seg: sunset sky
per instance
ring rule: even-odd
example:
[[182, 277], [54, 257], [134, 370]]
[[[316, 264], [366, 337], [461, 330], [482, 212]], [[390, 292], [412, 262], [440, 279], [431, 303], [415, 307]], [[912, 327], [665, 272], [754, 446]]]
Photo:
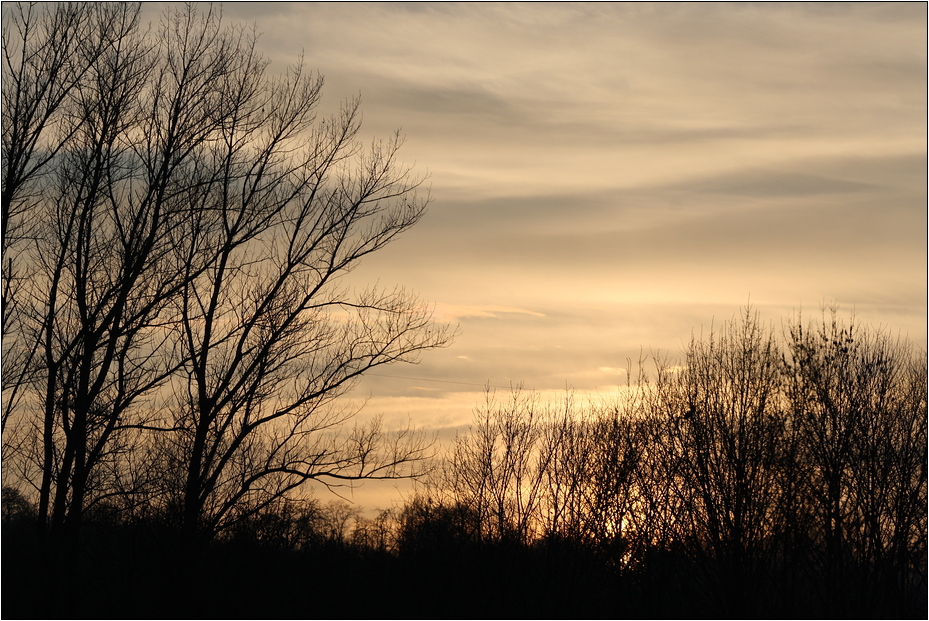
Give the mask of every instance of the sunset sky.
[[[384, 367], [358, 385], [356, 397], [371, 397], [364, 412], [445, 431], [467, 424], [486, 384], [609, 395], [623, 382], [626, 359], [659, 350], [678, 357], [692, 334], [733, 316], [748, 302], [776, 326], [795, 309], [815, 317], [822, 302], [835, 302], [865, 323], [888, 328], [925, 347], [927, 316], [927, 4], [478, 4], [246, 3], [225, 4], [226, 21], [254, 23], [263, 34], [258, 46], [273, 62], [268, 71], [278, 73], [304, 51], [307, 65], [326, 76], [322, 111], [334, 111], [345, 98], [361, 93], [365, 139], [401, 129], [407, 140], [400, 155], [429, 179], [433, 201], [422, 222], [351, 275], [351, 283], [401, 284], [436, 306], [437, 318], [460, 324], [460, 335], [448, 349], [427, 352], [418, 366]], [[144, 15], [155, 19], [159, 7], [149, 4]]]

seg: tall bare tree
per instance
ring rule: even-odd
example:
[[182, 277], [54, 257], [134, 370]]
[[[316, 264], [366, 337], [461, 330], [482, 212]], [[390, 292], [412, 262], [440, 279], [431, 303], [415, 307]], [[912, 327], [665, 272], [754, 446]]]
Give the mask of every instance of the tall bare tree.
[[[4, 374], [4, 449], [6, 470], [36, 490], [41, 524], [75, 536], [86, 508], [101, 501], [177, 509], [185, 531], [209, 536], [277, 500], [311, 478], [335, 481], [414, 475], [429, 443], [411, 429], [387, 434], [376, 421], [350, 427], [354, 412], [335, 403], [361, 374], [377, 365], [414, 360], [418, 352], [450, 342], [450, 330], [431, 323], [431, 311], [404, 290], [351, 292], [337, 281], [360, 261], [418, 222], [429, 199], [417, 192], [422, 182], [397, 162], [400, 136], [360, 148], [358, 102], [350, 102], [330, 120], [315, 118], [323, 78], [305, 72], [301, 61], [278, 78], [268, 77], [253, 33], [225, 26], [214, 8], [168, 8], [153, 34], [140, 29], [138, 4], [17, 6], [4, 27], [3, 219], [22, 224], [28, 212], [37, 215], [29, 233], [4, 242], [4, 298], [17, 302], [16, 321], [4, 314], [4, 345], [12, 341], [23, 354]], [[15, 240], [23, 252], [9, 252]]]
[[[236, 112], [209, 154], [219, 164], [203, 218], [198, 220], [191, 236], [211, 240], [218, 250], [199, 274], [191, 270], [178, 309], [185, 362], [175, 384], [175, 450], [184, 463], [183, 520], [186, 528], [211, 532], [310, 479], [336, 480], [401, 476], [398, 467], [422, 456], [421, 437], [381, 453], [384, 438], [377, 422], [337, 439], [328, 434], [353, 414], [330, 406], [368, 368], [397, 361], [412, 361], [417, 352], [447, 343], [448, 331], [431, 327], [430, 313], [404, 291], [369, 290], [356, 295], [338, 286], [336, 278], [418, 221], [427, 203], [413, 195], [419, 182], [396, 164], [400, 138], [375, 143], [367, 153], [359, 153], [357, 101], [347, 106], [339, 116], [313, 129], [314, 111], [322, 82], [296, 66], [284, 80], [242, 88], [232, 106]], [[261, 72], [245, 64], [237, 85], [261, 80]]]
[[[109, 464], [126, 454], [129, 428], [141, 425], [126, 416], [138, 399], [165, 378], [161, 343], [152, 329], [166, 301], [172, 275], [162, 259], [170, 253], [162, 232], [172, 222], [163, 201], [152, 190], [153, 178], [143, 179], [129, 138], [138, 120], [147, 78], [153, 67], [148, 45], [138, 34], [138, 8], [126, 4], [82, 7], [64, 6], [44, 7], [37, 18], [30, 9], [19, 9], [40, 33], [61, 23], [76, 24], [69, 40], [51, 39], [61, 48], [54, 55], [69, 59], [60, 70], [73, 71], [58, 88], [48, 87], [36, 96], [52, 100], [34, 106], [50, 111], [44, 125], [51, 135], [45, 142], [34, 132], [14, 131], [29, 120], [4, 125], [4, 149], [19, 156], [10, 159], [10, 169], [17, 182], [9, 198], [12, 213], [26, 201], [37, 218], [31, 233], [31, 251], [17, 260], [32, 272], [19, 288], [19, 322], [17, 336], [36, 356], [18, 360], [22, 367], [9, 372], [12, 378], [21, 378], [10, 392], [22, 389], [28, 377], [34, 394], [23, 401], [16, 434], [36, 448], [24, 455], [23, 473], [38, 489], [40, 521], [49, 522], [53, 532], [79, 525], [89, 491], [98, 499], [112, 491], [98, 488]], [[4, 96], [15, 100], [27, 81], [4, 81]], [[28, 28], [23, 27], [24, 48], [29, 48]], [[13, 398], [8, 407], [21, 405]]]
[[751, 588], [758, 583], [758, 572], [771, 565], [770, 542], [777, 529], [777, 509], [780, 503], [782, 455], [788, 450], [783, 437], [787, 421], [780, 395], [781, 375], [779, 350], [773, 329], [762, 325], [757, 315], [747, 308], [740, 319], [728, 322], [705, 338], [692, 340], [680, 371], [666, 376], [672, 383], [673, 400], [666, 404], [666, 415], [671, 418], [668, 440], [675, 449], [680, 466], [677, 491], [687, 519], [680, 522], [682, 540], [694, 544], [699, 551], [709, 553], [709, 561], [718, 566], [719, 585], [725, 596], [719, 605], [733, 615], [746, 614], [745, 603], [759, 600]]
[[[926, 369], [925, 354], [915, 356], [908, 345], [854, 321], [843, 322], [835, 308], [826, 308], [819, 324], [795, 319], [787, 328], [786, 372], [789, 398], [797, 431], [800, 468], [796, 470], [805, 502], [805, 517], [810, 526], [811, 548], [819, 553], [814, 566], [829, 595], [827, 603], [831, 613], [849, 613], [849, 601], [884, 608], [892, 599], [926, 587], [911, 580], [924, 567], [926, 543], [927, 446]], [[874, 600], [875, 595], [892, 595], [890, 600]]]

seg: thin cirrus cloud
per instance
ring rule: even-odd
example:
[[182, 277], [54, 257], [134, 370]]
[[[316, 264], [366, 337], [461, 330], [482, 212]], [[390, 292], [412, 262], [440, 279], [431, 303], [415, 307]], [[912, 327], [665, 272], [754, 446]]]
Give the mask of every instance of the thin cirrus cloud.
[[366, 410], [404, 411], [418, 423], [451, 428], [465, 423], [480, 385], [508, 386], [510, 381], [546, 391], [570, 386], [595, 393], [625, 380], [614, 371], [652, 350], [678, 356], [693, 333], [733, 316], [749, 301], [775, 327], [795, 308], [814, 315], [821, 303], [835, 301], [868, 323], [899, 331], [926, 346], [926, 5], [919, 3], [801, 4], [605, 3], [374, 3], [235, 3], [223, 6], [227, 20], [255, 24], [264, 34], [258, 47], [273, 60], [270, 71], [280, 71], [304, 50], [307, 64], [326, 76], [322, 114], [361, 93], [365, 139], [400, 129], [407, 139], [400, 156], [428, 177], [433, 203], [421, 222], [350, 275], [351, 283], [394, 282], [415, 289], [441, 320], [459, 324], [461, 333], [451, 348], [425, 353], [418, 367], [391, 367], [383, 374], [413, 378], [365, 377], [357, 392], [373, 396]]
[[513, 313], [529, 315], [539, 317], [544, 317], [544, 314], [535, 311], [517, 308], [494, 305], [467, 305], [459, 304], [437, 303], [434, 307], [434, 316], [437, 320], [445, 322], [451, 322], [459, 320], [466, 317], [472, 317], [495, 318], [504, 313], [509, 314]]

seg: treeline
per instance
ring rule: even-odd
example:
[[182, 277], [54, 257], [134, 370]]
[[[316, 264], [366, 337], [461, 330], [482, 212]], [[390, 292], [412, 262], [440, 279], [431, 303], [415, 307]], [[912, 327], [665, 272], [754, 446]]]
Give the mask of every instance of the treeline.
[[[610, 403], [580, 403], [568, 394], [560, 403], [542, 402], [534, 394], [517, 390], [501, 400], [492, 394], [476, 409], [474, 424], [436, 460], [419, 496], [370, 520], [345, 503], [282, 498], [236, 523], [194, 558], [181, 549], [170, 514], [135, 517], [117, 510], [91, 518], [100, 527], [87, 536], [81, 562], [97, 567], [73, 570], [74, 585], [92, 581], [92, 571], [117, 573], [116, 582], [136, 577], [124, 592], [154, 596], [153, 585], [173, 595], [159, 604], [166, 615], [193, 611], [264, 616], [565, 616], [868, 617], [923, 618], [926, 612], [927, 476], [927, 386], [925, 353], [889, 335], [840, 318], [833, 309], [816, 322], [790, 321], [782, 331], [764, 325], [750, 312], [692, 341], [681, 361], [657, 360]], [[4, 489], [4, 543], [8, 558], [27, 568], [35, 506], [13, 490]], [[34, 566], [3, 585], [33, 577], [12, 592], [43, 597], [42, 570]], [[126, 611], [131, 603], [103, 605], [92, 596], [85, 610]], [[264, 603], [252, 609], [235, 596], [244, 589]], [[315, 608], [301, 608], [312, 597]]]
[[557, 407], [518, 393], [502, 403], [491, 398], [479, 411], [469, 434], [456, 440], [451, 456], [429, 490], [430, 502], [413, 504], [425, 525], [436, 520], [473, 541], [512, 542], [521, 546], [556, 545], [587, 550], [660, 611], [663, 599], [675, 602], [664, 613], [699, 611], [720, 616], [907, 616], [926, 609], [927, 455], [926, 358], [903, 342], [852, 322], [844, 324], [834, 309], [817, 322], [790, 321], [781, 336], [748, 311], [739, 319], [692, 340], [680, 364], [658, 361], [652, 379], [642, 375], [615, 404], [580, 406], [568, 399]]

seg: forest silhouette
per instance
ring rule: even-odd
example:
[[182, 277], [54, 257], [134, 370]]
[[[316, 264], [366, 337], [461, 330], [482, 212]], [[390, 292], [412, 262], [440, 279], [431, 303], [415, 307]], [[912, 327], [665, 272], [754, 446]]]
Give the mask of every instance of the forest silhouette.
[[492, 393], [475, 412], [473, 425], [436, 458], [419, 495], [370, 519], [346, 502], [285, 496], [240, 520], [192, 554], [174, 516], [153, 504], [133, 513], [113, 501], [86, 511], [80, 546], [68, 562], [49, 567], [33, 503], [13, 488], [3, 489], [3, 540], [6, 560], [4, 614], [14, 616], [142, 616], [569, 617], [650, 616], [919, 618], [926, 610], [926, 358], [903, 342], [825, 311], [819, 323], [792, 322], [781, 338], [747, 309], [741, 317], [692, 342], [680, 364], [658, 361], [650, 374], [643, 369], [623, 397], [607, 403], [541, 402], [533, 393], [516, 390], [500, 399]]
[[[615, 400], [542, 402], [533, 392], [488, 393], [470, 428], [441, 451], [419, 429], [386, 430], [379, 419], [361, 423], [341, 399], [366, 372], [450, 343], [455, 330], [435, 322], [428, 308], [403, 289], [350, 291], [339, 279], [419, 221], [429, 200], [420, 179], [398, 162], [401, 136], [361, 146], [359, 101], [349, 101], [332, 118], [316, 118], [323, 80], [298, 64], [271, 78], [251, 32], [225, 25], [215, 8], [169, 7], [152, 31], [141, 26], [138, 4], [60, 4], [4, 6], [2, 247], [3, 433], [2, 537], [4, 560], [2, 612], [5, 617], [753, 617], [926, 617], [927, 387], [925, 350], [827, 308], [812, 321], [797, 314], [775, 330], [750, 309], [691, 341], [680, 361], [648, 356]], [[312, 497], [308, 488], [382, 479], [416, 479], [418, 494], [372, 518], [346, 502]]]

